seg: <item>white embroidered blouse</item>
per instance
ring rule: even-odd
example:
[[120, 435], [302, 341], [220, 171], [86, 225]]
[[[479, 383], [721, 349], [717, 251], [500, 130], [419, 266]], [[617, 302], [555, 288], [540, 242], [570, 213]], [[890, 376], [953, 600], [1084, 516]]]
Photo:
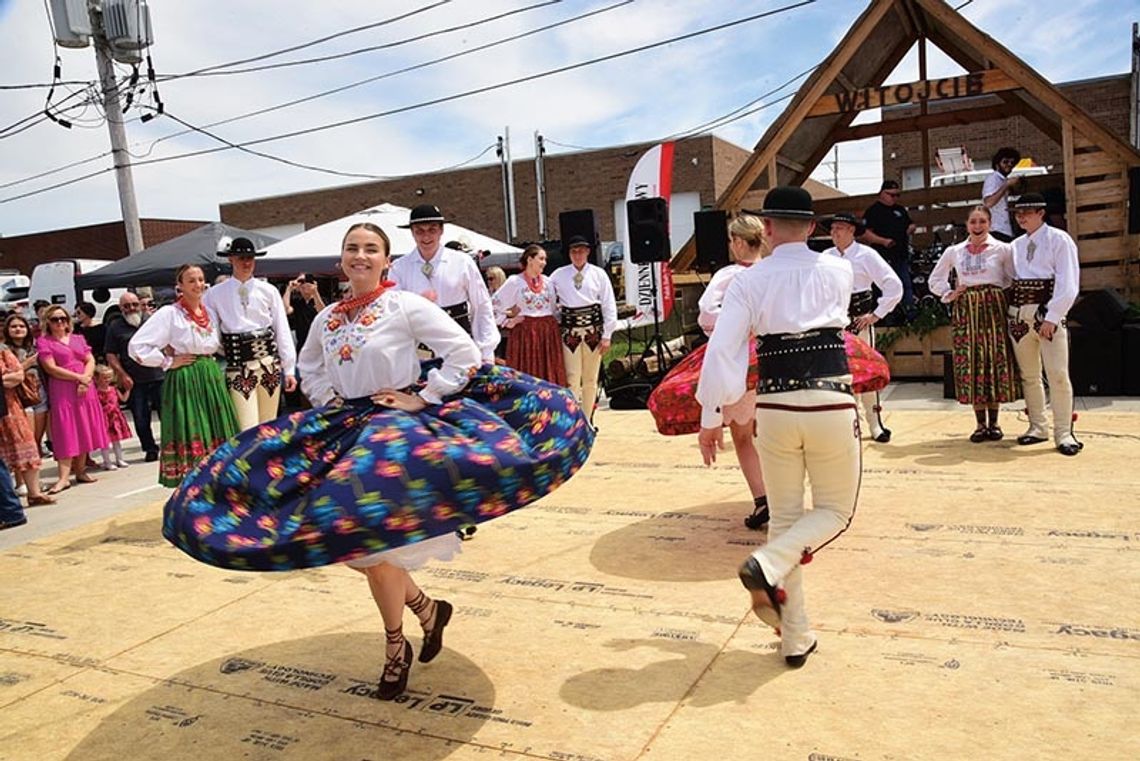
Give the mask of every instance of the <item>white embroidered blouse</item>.
[[419, 393], [428, 403], [439, 404], [444, 396], [455, 393], [465, 387], [474, 371], [481, 363], [481, 351], [471, 337], [437, 305], [415, 293], [390, 289], [366, 306], [351, 321], [344, 313], [334, 313], [335, 304], [327, 307], [317, 315], [298, 359], [302, 390], [315, 406], [326, 405], [336, 396], [346, 399], [369, 396], [382, 389], [404, 389], [417, 381], [421, 373], [417, 347], [422, 342], [444, 361], [442, 367], [429, 371], [426, 387]]
[[167, 305], [159, 309], [138, 328], [128, 345], [128, 352], [133, 360], [142, 366], [169, 368], [173, 360], [164, 353], [164, 348], [170, 346], [176, 354], [213, 355], [219, 353], [221, 346], [217, 315], [207, 307], [210, 318], [209, 327], [203, 328], [190, 319], [182, 308], [177, 305]]
[[517, 274], [509, 277], [492, 297], [492, 301], [496, 322], [502, 326], [508, 319], [507, 311], [514, 307], [519, 307], [518, 317], [536, 317], [557, 316], [556, 298], [553, 283], [550, 278], [540, 274], [542, 289], [537, 292], [531, 289], [524, 276]]

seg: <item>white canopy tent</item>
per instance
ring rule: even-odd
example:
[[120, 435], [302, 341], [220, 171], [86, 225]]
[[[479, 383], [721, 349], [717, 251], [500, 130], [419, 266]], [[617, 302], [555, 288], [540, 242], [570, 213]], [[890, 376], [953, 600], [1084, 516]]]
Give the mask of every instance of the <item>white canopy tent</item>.
[[[296, 262], [296, 271], [320, 274], [332, 274], [339, 259], [342, 240], [350, 226], [368, 221], [384, 230], [392, 244], [392, 255], [398, 257], [415, 250], [415, 242], [410, 230], [400, 227], [408, 222], [410, 210], [405, 207], [389, 204], [382, 204], [334, 221], [323, 224], [266, 247], [267, 255], [258, 261], [259, 271], [263, 262], [271, 265], [275, 272], [288, 262]], [[445, 223], [442, 242], [459, 241], [465, 244], [473, 251], [488, 251], [493, 254], [521, 254], [521, 249], [453, 223]]]

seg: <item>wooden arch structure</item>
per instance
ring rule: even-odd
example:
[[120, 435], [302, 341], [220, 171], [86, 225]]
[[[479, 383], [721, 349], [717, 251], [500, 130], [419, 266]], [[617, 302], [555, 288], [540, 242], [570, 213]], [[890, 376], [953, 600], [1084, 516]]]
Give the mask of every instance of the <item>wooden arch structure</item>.
[[[906, 192], [906, 205], [924, 210], [927, 224], [941, 224], [962, 211], [937, 207], [972, 196], [980, 198], [980, 185], [931, 188], [929, 130], [951, 124], [968, 124], [1022, 116], [1062, 147], [1067, 228], [1078, 244], [1082, 268], [1082, 290], [1113, 288], [1126, 292], [1140, 286], [1140, 236], [1129, 230], [1129, 172], [1140, 175], [1140, 152], [1096, 121], [1018, 57], [940, 0], [873, 0], [832, 53], [816, 69], [764, 135], [715, 205], [731, 211], [760, 207], [765, 190], [776, 185], [801, 185], [837, 143], [882, 135], [921, 132], [926, 165], [924, 188]], [[929, 80], [926, 71], [926, 44], [935, 45], [968, 72], [958, 77]], [[919, 105], [918, 115], [855, 126], [851, 124], [862, 110], [909, 102]], [[886, 78], [916, 44], [919, 52], [919, 82], [884, 85]], [[989, 105], [930, 113], [929, 103], [992, 93], [998, 101]], [[821, 214], [839, 210], [859, 211], [869, 206], [874, 197], [852, 197], [816, 202]], [[691, 239], [671, 261], [675, 271], [691, 269], [695, 256], [695, 242]], [[923, 213], [914, 216], [922, 225]]]

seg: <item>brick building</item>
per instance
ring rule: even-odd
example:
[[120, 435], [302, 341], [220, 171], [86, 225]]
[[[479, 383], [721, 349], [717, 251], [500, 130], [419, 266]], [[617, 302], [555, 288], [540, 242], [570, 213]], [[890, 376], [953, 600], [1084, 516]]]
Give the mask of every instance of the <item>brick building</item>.
[[[932, 154], [941, 148], [964, 146], [976, 169], [989, 171], [992, 155], [1002, 146], [1016, 147], [1023, 157], [1029, 157], [1040, 166], [1058, 166], [1063, 162], [1062, 147], [1024, 116], [936, 128], [929, 131], [929, 143]], [[1125, 142], [1129, 141], [1131, 74], [1122, 74], [1060, 84], [1056, 87], [1076, 105]], [[904, 188], [923, 187], [923, 159], [920, 135], [917, 131], [883, 136], [883, 177], [900, 181]], [[928, 108], [932, 114], [996, 105], [1002, 102], [996, 95], [931, 103]], [[920, 113], [917, 105], [884, 107], [882, 116], [885, 121], [914, 117]]]
[[[124, 223], [120, 221], [100, 224], [0, 238], [0, 267], [19, 270], [29, 276], [37, 264], [56, 260], [76, 258], [114, 260], [126, 257], [129, 253]], [[144, 247], [156, 245], [194, 230], [208, 223], [202, 221], [158, 219], [140, 219]]]
[[[496, 164], [463, 169], [229, 203], [220, 205], [221, 222], [284, 237], [348, 215], [365, 208], [386, 202], [409, 207], [422, 202], [436, 203], [457, 224], [506, 240], [501, 168]], [[624, 212], [626, 185], [638, 158], [654, 144], [647, 143], [545, 156], [546, 237], [558, 238], [558, 212], [577, 209], [593, 209], [602, 240], [619, 240], [615, 214]], [[692, 231], [692, 212], [712, 205], [751, 152], [707, 133], [675, 143], [672, 217], [674, 248], [684, 242]], [[533, 158], [513, 162], [518, 240], [539, 240], [535, 169]], [[842, 194], [813, 181], [807, 186], [819, 199]]]

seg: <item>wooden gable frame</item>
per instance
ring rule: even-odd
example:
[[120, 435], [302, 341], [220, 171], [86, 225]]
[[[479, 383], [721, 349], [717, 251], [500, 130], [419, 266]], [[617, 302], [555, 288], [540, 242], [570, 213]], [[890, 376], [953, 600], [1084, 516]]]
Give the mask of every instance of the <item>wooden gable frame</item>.
[[[1105, 128], [1010, 51], [940, 0], [873, 0], [829, 56], [818, 65], [780, 116], [773, 122], [715, 204], [722, 209], [759, 208], [765, 190], [777, 184], [802, 184], [838, 142], [913, 130], [922, 133], [925, 161], [931, 160], [926, 131], [939, 126], [1023, 116], [1062, 146], [1068, 229], [1077, 241], [1082, 260], [1082, 289], [1109, 287], [1128, 289], [1140, 285], [1140, 236], [1128, 233], [1128, 170], [1140, 166], [1140, 152]], [[859, 110], [810, 116], [822, 99], [863, 88], [879, 88], [912, 47], [919, 45], [920, 80], [926, 80], [925, 45], [928, 40], [966, 70], [1000, 80], [987, 90], [1000, 98], [999, 104], [930, 114], [922, 100], [918, 116], [852, 127]], [[929, 167], [926, 190], [908, 191], [908, 204], [939, 203], [951, 188], [929, 189]], [[695, 258], [695, 242], [691, 238], [672, 260], [674, 270], [689, 270]], [[874, 198], [853, 197], [816, 204], [821, 207], [864, 209]]]

